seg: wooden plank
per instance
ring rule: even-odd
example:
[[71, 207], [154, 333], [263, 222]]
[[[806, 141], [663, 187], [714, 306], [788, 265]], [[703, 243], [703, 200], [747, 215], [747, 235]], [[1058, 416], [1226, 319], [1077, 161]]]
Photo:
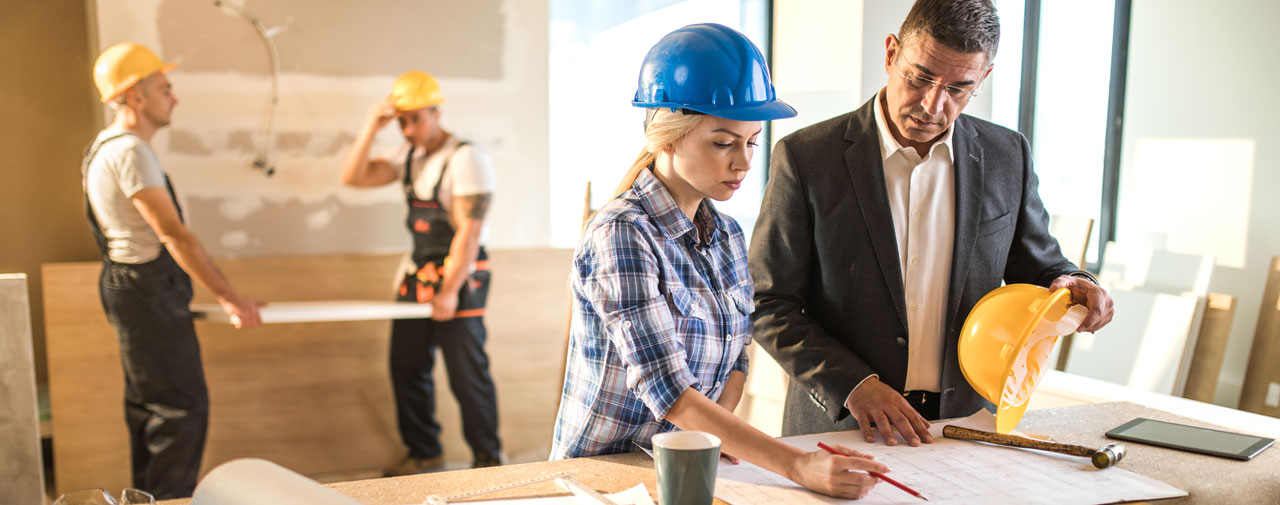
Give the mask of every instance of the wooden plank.
[[[210, 429], [202, 470], [239, 457], [262, 457], [311, 476], [377, 471], [402, 457], [386, 369], [389, 321], [280, 324], [239, 331], [225, 324], [197, 323], [211, 399]], [[98, 263], [44, 264], [44, 275], [56, 481], [58, 491], [94, 487], [118, 489], [129, 484], [127, 439], [123, 422], [123, 384], [115, 337], [103, 315], [97, 293]], [[569, 302], [563, 286], [571, 264], [571, 249], [490, 251], [494, 278], [487, 315], [491, 369], [498, 387], [500, 432], [511, 461], [536, 461], [547, 457], [558, 392], [547, 387], [559, 380], [558, 351], [564, 330], [563, 309]], [[223, 260], [217, 265], [242, 292], [263, 300], [321, 301], [339, 299], [392, 300], [398, 255], [336, 255]], [[472, 454], [463, 442], [456, 403], [447, 391], [444, 366], [436, 366], [437, 411], [447, 461], [470, 463]], [[197, 291], [196, 303], [213, 303], [209, 294]]]
[[1236, 307], [1236, 300], [1234, 296], [1218, 293], [1209, 293], [1202, 322], [1199, 331], [1187, 376], [1186, 386], [1182, 394], [1185, 398], [1212, 403], [1226, 351]]
[[[333, 300], [329, 301], [287, 302], [273, 301], [268, 306], [260, 308], [260, 315], [263, 324], [301, 323], [355, 321], [372, 321], [394, 319], [422, 319], [431, 317], [432, 305], [412, 302], [361, 300]], [[190, 306], [196, 319], [210, 323], [232, 324], [232, 318], [225, 313], [218, 303], [197, 303]]]
[[1280, 417], [1280, 256], [1272, 258], [1266, 283], [1251, 351], [1250, 353], [1240, 400], [1240, 409], [1274, 417]]
[[0, 399], [4, 399], [0, 404], [0, 478], [5, 484], [0, 487], [0, 503], [45, 503], [44, 483], [35, 382], [35, 373], [27, 278], [26, 274], [0, 274]]

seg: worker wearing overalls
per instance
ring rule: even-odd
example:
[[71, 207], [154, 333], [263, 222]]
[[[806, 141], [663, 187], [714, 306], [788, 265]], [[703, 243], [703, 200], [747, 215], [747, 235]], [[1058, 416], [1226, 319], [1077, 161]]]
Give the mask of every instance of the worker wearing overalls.
[[259, 325], [258, 303], [237, 293], [216, 269], [196, 238], [183, 224], [182, 213], [169, 180], [148, 142], [158, 129], [167, 125], [177, 100], [165, 75], [175, 65], [167, 64], [146, 47], [130, 42], [110, 46], [95, 62], [94, 79], [102, 100], [117, 111], [110, 125], [99, 133], [87, 151], [82, 166], [87, 218], [104, 262], [98, 286], [106, 317], [118, 336], [125, 381], [125, 418], [130, 441], [133, 486], [163, 499], [191, 496], [197, 480], [207, 432], [209, 401], [191, 310], [192, 278], [216, 295], [225, 312], [240, 320], [239, 328]]
[[[464, 437], [474, 453], [474, 467], [499, 465], [501, 448], [497, 432], [496, 394], [484, 348], [486, 333], [483, 318], [490, 277], [483, 243], [486, 231], [484, 222], [494, 186], [493, 170], [487, 158], [470, 143], [456, 139], [439, 125], [439, 105], [444, 102], [435, 79], [423, 72], [413, 71], [401, 75], [394, 83], [392, 93], [373, 108], [366, 124], [347, 153], [340, 178], [346, 186], [377, 187], [400, 182], [405, 192], [408, 211], [406, 225], [413, 239], [413, 250], [403, 267], [396, 300], [432, 304], [432, 319], [397, 319], [392, 325], [390, 367], [398, 425], [409, 455], [397, 466], [386, 471], [388, 476], [411, 474], [440, 468], [444, 462], [435, 413], [435, 389], [432, 374], [435, 350], [438, 346], [444, 359], [451, 388], [460, 405]], [[398, 120], [406, 142], [387, 157], [369, 159], [369, 154], [375, 134], [393, 119]]]

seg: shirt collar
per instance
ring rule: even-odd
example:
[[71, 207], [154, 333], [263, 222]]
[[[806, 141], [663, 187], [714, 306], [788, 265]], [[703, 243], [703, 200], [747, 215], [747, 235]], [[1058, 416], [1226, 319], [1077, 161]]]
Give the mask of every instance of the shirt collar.
[[401, 157], [405, 157], [412, 151], [414, 161], [427, 158], [432, 155], [443, 153], [450, 152], [456, 144], [460, 143], [461, 139], [451, 134], [436, 150], [429, 152], [425, 149], [415, 145], [408, 141], [405, 141], [402, 148]]
[[[694, 223], [680, 209], [664, 184], [652, 173], [651, 169], [640, 170], [632, 187], [645, 211], [649, 214], [665, 237], [673, 239], [690, 233], [695, 244], [703, 242], [697, 235]], [[720, 224], [718, 215], [709, 199], [703, 198], [694, 217], [703, 225], [703, 229], [707, 231], [707, 243], [714, 243], [720, 236]]]
[[[874, 100], [874, 116], [880, 141], [882, 161], [886, 160], [898, 152], [905, 149], [914, 151], [914, 149], [902, 146], [892, 134], [888, 127], [881, 101], [886, 91], [882, 88]], [[951, 162], [954, 149], [952, 142], [953, 138], [954, 125], [948, 129], [941, 138], [930, 147], [930, 155], [941, 146], [947, 148], [940, 154]]]

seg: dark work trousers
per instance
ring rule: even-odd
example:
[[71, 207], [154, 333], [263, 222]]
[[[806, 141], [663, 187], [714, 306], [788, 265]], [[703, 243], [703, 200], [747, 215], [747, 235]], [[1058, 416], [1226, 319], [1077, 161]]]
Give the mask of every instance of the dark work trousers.
[[132, 459], [133, 487], [149, 492], [159, 499], [191, 496], [196, 483], [207, 433], [209, 402], [198, 343], [189, 306], [192, 296], [191, 280], [164, 249], [154, 261], [136, 265], [105, 261], [100, 279], [100, 296], [108, 320], [117, 334], [125, 382], [125, 413]]
[[[411, 457], [425, 459], [441, 456], [443, 452], [439, 439], [440, 426], [435, 417], [436, 397], [432, 373], [437, 348], [441, 349], [451, 389], [460, 406], [464, 438], [472, 449], [476, 461], [498, 461], [500, 457], [496, 393], [484, 347], [486, 335], [483, 319], [490, 279], [486, 251], [480, 247], [474, 270], [460, 288], [456, 319], [444, 322], [421, 319], [393, 320], [390, 356], [390, 371], [400, 432]], [[403, 183], [408, 210], [406, 225], [413, 239], [413, 259], [418, 271], [403, 278], [396, 300], [404, 302], [430, 303], [440, 288], [445, 264], [455, 233], [449, 214], [437, 199], [448, 163], [443, 166], [429, 198], [424, 199], [417, 196], [412, 178], [415, 147], [411, 147], [406, 158]], [[454, 149], [467, 144], [460, 141]]]
[[[86, 217], [103, 261], [99, 282], [99, 293], [106, 317], [117, 335], [125, 385], [125, 417], [130, 444], [133, 487], [149, 492], [159, 500], [191, 496], [196, 484], [207, 433], [209, 402], [198, 343], [189, 306], [192, 298], [191, 280], [163, 246], [157, 258], [141, 264], [118, 263], [110, 259], [106, 240], [87, 195], [85, 199]], [[87, 149], [81, 167], [84, 175], [101, 145], [132, 133], [122, 133], [96, 142]], [[164, 182], [181, 221], [183, 213], [167, 174]]]
[[435, 350], [439, 348], [445, 364], [450, 387], [460, 406], [464, 437], [477, 459], [499, 459], [500, 445], [497, 430], [497, 416], [495, 387], [489, 372], [488, 358], [483, 348], [487, 336], [482, 317], [468, 317], [441, 322], [424, 319], [403, 319], [393, 321], [390, 354], [390, 370], [396, 404], [397, 420], [402, 438], [413, 458], [432, 458], [442, 455], [443, 450], [439, 440], [440, 426], [435, 417], [436, 397], [432, 374], [435, 358]]

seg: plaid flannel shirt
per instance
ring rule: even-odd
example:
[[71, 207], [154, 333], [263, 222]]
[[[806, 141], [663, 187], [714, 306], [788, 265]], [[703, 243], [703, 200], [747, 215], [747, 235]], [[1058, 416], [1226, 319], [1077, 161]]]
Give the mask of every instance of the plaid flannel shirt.
[[704, 227], [703, 237], [678, 207], [668, 191], [649, 170], [642, 171], [631, 188], [602, 208], [586, 229], [575, 255], [572, 288], [575, 303], [562, 400], [555, 427], [551, 460], [634, 451], [637, 444], [649, 447], [652, 435], [677, 429], [664, 418], [678, 397], [690, 386], [714, 401], [718, 399], [732, 370], [748, 372], [747, 349], [752, 333], [753, 285], [747, 266], [746, 246], [740, 226], [704, 199], [694, 216]]

